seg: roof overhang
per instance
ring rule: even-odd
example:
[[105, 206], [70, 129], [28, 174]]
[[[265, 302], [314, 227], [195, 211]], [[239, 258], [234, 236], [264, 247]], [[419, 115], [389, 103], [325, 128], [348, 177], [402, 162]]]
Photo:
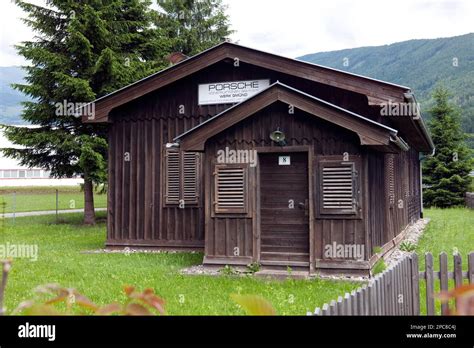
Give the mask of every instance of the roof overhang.
[[263, 91], [228, 109], [180, 135], [174, 139], [184, 151], [204, 151], [206, 141], [213, 136], [234, 125], [268, 106], [278, 101], [288, 104], [318, 118], [339, 126], [357, 134], [361, 145], [373, 146], [378, 150], [389, 152], [395, 152], [408, 149], [408, 145], [398, 136], [396, 130], [352, 112], [281, 83], [276, 82]]
[[108, 122], [109, 114], [111, 110], [134, 100], [212, 65], [225, 59], [237, 59], [241, 62], [250, 64], [331, 86], [366, 95], [371, 104], [378, 104], [390, 101], [395, 102], [404, 102], [404, 94], [411, 90], [407, 87], [398, 85], [310, 63], [284, 57], [227, 42], [224, 42], [205, 51], [182, 61], [170, 67], [100, 98], [94, 101], [95, 105], [95, 113], [93, 117], [84, 114], [82, 118], [83, 122], [94, 123]]

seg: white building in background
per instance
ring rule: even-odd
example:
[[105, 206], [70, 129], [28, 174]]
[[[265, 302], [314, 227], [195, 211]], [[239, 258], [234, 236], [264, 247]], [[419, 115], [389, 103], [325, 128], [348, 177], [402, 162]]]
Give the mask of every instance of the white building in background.
[[[83, 178], [76, 178], [56, 179], [50, 177], [50, 172], [41, 168], [30, 168], [20, 165], [18, 161], [10, 158], [4, 157], [3, 153], [0, 150], [0, 187], [25, 186], [71, 186], [83, 183]], [[12, 144], [4, 135], [2, 129], [0, 129], [0, 148], [21, 148], [20, 146]]]

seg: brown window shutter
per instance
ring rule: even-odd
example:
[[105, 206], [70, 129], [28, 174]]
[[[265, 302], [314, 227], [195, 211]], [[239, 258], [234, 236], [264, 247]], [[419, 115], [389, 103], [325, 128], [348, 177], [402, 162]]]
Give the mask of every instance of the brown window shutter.
[[322, 215], [358, 215], [359, 211], [359, 196], [360, 186], [359, 179], [358, 162], [354, 161], [327, 160], [323, 158], [319, 163], [319, 214]]
[[246, 165], [218, 165], [215, 167], [214, 178], [214, 213], [237, 213], [246, 214], [248, 209], [248, 169]]
[[182, 184], [182, 198], [186, 204], [197, 204], [199, 201], [199, 183], [200, 175], [199, 171], [200, 167], [200, 157], [199, 153], [191, 152], [184, 152], [182, 155], [182, 171], [183, 175]]
[[179, 204], [180, 194], [180, 172], [181, 168], [180, 163], [180, 154], [178, 150], [172, 149], [167, 149], [165, 153], [165, 203], [168, 205]]
[[391, 154], [386, 155], [385, 172], [386, 178], [387, 192], [390, 206], [395, 204], [395, 188], [394, 167], [394, 156], [395, 155]]

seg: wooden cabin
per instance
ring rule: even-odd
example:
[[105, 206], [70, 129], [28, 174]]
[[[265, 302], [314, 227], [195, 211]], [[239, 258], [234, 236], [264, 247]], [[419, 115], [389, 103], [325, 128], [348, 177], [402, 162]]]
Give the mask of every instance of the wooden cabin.
[[112, 248], [130, 247], [204, 250], [204, 265], [246, 265], [256, 262], [270, 269], [290, 267], [311, 272], [367, 274], [380, 256], [399, 242], [407, 225], [418, 220], [422, 213], [420, 155], [433, 152], [434, 147], [417, 107], [408, 112], [406, 105], [415, 105], [415, 97], [409, 88], [232, 44], [225, 42], [95, 101], [95, 114], [83, 116], [83, 122], [108, 124], [108, 167], [109, 179], [107, 233], [106, 246]]

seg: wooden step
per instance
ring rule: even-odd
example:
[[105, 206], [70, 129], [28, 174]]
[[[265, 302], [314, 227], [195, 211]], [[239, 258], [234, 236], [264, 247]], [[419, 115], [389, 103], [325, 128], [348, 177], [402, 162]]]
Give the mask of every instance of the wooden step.
[[261, 262], [270, 261], [277, 261], [283, 264], [285, 262], [308, 262], [309, 264], [309, 253], [300, 253], [276, 252], [262, 251], [261, 254]]
[[290, 273], [284, 270], [275, 270], [267, 269], [265, 270], [261, 270], [255, 273], [255, 276], [265, 278], [269, 278], [283, 280], [290, 278], [295, 279], [306, 279], [310, 276], [308, 271], [293, 271]]
[[301, 261], [288, 261], [282, 260], [284, 261], [274, 260], [261, 260], [260, 263], [263, 266], [282, 266], [284, 267], [288, 266], [293, 267], [309, 267], [309, 262]]

